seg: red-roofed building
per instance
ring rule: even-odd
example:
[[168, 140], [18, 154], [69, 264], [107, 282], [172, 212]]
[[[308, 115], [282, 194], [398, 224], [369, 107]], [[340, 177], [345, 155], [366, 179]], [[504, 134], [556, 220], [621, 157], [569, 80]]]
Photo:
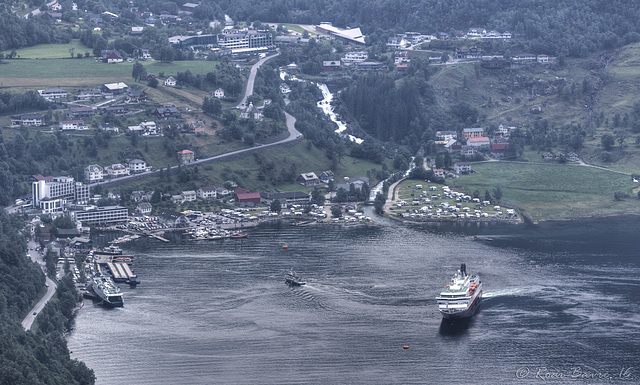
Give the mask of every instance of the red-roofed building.
[[489, 147], [490, 145], [490, 139], [487, 137], [470, 137], [472, 138], [468, 138], [467, 143], [469, 146], [480, 147]]
[[187, 164], [191, 163], [195, 161], [195, 154], [193, 151], [187, 150], [186, 149], [181, 151], [177, 152], [177, 154], [179, 161], [183, 164]]
[[505, 153], [509, 145], [509, 143], [495, 143], [491, 145], [491, 155], [497, 158], [501, 158], [505, 156]]
[[260, 193], [243, 193], [239, 194], [236, 194], [236, 205], [240, 207], [251, 207], [259, 205], [261, 201]]

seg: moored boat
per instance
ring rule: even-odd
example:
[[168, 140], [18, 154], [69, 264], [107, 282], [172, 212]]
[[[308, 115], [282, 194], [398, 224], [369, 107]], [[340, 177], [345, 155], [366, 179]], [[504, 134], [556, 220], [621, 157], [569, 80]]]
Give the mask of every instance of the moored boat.
[[450, 282], [436, 299], [439, 310], [445, 319], [454, 319], [467, 318], [474, 315], [480, 304], [482, 297], [482, 283], [478, 275], [469, 275], [466, 270], [466, 264], [462, 263], [460, 268], [452, 278]]

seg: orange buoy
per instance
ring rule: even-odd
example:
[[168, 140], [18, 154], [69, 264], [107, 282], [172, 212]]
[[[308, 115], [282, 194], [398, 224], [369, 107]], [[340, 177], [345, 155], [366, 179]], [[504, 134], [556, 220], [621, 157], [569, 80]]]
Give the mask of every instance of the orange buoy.
[[286, 250], [288, 249], [288, 246], [287, 245], [283, 245], [283, 249]]
[[404, 344], [403, 349], [409, 349], [409, 345], [405, 345]]

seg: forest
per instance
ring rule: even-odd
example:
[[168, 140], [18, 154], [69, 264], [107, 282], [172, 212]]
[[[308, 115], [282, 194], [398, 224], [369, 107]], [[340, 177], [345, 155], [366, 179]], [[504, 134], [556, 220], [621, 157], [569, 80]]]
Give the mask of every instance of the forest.
[[31, 331], [25, 331], [20, 323], [39, 296], [44, 285], [44, 275], [38, 266], [25, 257], [26, 241], [22, 231], [24, 224], [22, 218], [11, 216], [1, 209], [0, 217], [0, 384], [22, 385], [47, 384], [79, 384], [86, 385], [95, 383], [95, 377], [92, 370], [88, 369], [84, 363], [71, 359], [63, 335], [76, 303], [79, 299], [73, 281], [65, 278], [60, 282], [55, 296], [36, 319]]
[[[383, 47], [390, 34], [411, 31], [433, 34], [441, 31], [453, 36], [469, 28], [480, 27], [492, 30], [512, 32], [514, 37], [512, 44], [517, 50], [556, 56], [581, 57], [598, 50], [607, 50], [640, 41], [640, 4], [623, 0], [591, 0], [550, 2], [533, 0], [379, 0], [372, 1], [352, 0], [281, 0], [269, 2], [254, 0], [203, 0], [193, 13], [193, 27], [207, 30], [209, 21], [223, 20], [225, 13], [236, 21], [312, 24], [328, 21], [339, 27], [359, 27], [367, 37], [367, 45]], [[0, 5], [4, 8], [0, 15], [0, 51], [42, 43], [68, 42], [73, 31], [59, 28], [47, 17], [25, 19], [11, 13], [9, 6], [17, 7], [21, 3], [11, 0], [1, 0]], [[110, 11], [121, 15], [113, 29], [144, 23], [142, 19], [130, 9], [128, 1], [76, 0], [79, 9], [95, 13]], [[184, 1], [162, 1], [140, 0], [135, 3], [138, 11], [178, 13]], [[61, 1], [64, 21], [77, 22], [81, 11], [71, 11], [70, 1]], [[145, 33], [143, 40], [153, 39], [154, 44], [146, 48], [157, 50], [167, 47], [163, 40]], [[174, 35], [186, 33], [184, 27], [163, 28], [161, 34]], [[114, 45], [127, 51], [127, 45], [116, 41]], [[34, 1], [32, 5], [41, 6], [45, 1]]]

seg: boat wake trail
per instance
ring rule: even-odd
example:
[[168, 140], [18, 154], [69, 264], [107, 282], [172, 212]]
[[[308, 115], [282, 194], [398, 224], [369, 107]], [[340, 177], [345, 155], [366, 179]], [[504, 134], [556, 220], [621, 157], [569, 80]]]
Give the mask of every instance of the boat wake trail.
[[483, 298], [486, 299], [498, 297], [529, 295], [533, 293], [540, 292], [544, 292], [557, 291], [556, 287], [536, 286], [532, 286], [528, 287], [516, 288], [505, 289], [493, 291], [485, 291], [483, 294]]

